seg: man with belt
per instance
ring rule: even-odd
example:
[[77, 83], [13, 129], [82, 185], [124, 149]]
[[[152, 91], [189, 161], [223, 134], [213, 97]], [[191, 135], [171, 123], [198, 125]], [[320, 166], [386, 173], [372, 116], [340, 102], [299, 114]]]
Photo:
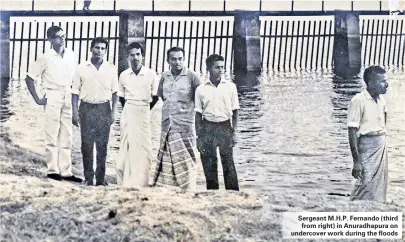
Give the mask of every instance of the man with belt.
[[228, 190], [239, 190], [238, 180], [233, 157], [233, 147], [236, 143], [235, 130], [237, 129], [239, 104], [237, 90], [235, 84], [222, 78], [224, 71], [224, 58], [216, 54], [212, 54], [206, 60], [206, 65], [210, 75], [208, 80], [197, 88], [195, 96], [195, 107], [196, 115], [195, 119], [197, 136], [197, 147], [200, 153], [205, 176], [207, 189], [219, 189], [217, 169], [217, 147], [219, 147], [220, 156], [224, 174], [225, 188]]
[[[26, 78], [26, 83], [29, 91], [37, 104], [45, 106], [45, 129], [46, 135], [45, 140], [46, 144], [47, 177], [56, 180], [66, 180], [76, 182], [80, 182], [83, 180], [72, 175], [72, 162], [71, 158], [72, 138], [72, 124], [71, 87], [75, 71], [75, 59], [74, 54], [71, 50], [65, 49], [65, 44], [66, 36], [63, 30], [57, 26], [52, 26], [47, 31], [47, 36], [52, 48], [48, 50], [44, 55], [39, 57], [31, 66]], [[45, 92], [44, 98], [39, 98], [33, 81], [37, 82], [41, 79], [44, 84]]]
[[162, 110], [162, 128], [160, 144], [154, 180], [154, 185], [163, 185], [178, 186], [185, 190], [195, 190], [196, 184], [196, 161], [195, 152], [194, 113], [194, 97], [196, 88], [200, 85], [200, 81], [197, 75], [183, 65], [185, 53], [183, 49], [178, 47], [172, 47], [167, 52], [167, 60], [170, 65], [170, 70], [163, 73], [159, 84], [158, 95], [164, 102]]
[[387, 114], [386, 101], [381, 94], [385, 94], [388, 86], [387, 82], [388, 78], [385, 70], [379, 66], [370, 66], [364, 72], [363, 79], [367, 86], [366, 90], [353, 96], [348, 108], [347, 122], [349, 139], [350, 146], [354, 164], [353, 163], [352, 176], [357, 180], [351, 195], [351, 200], [368, 200], [381, 202], [385, 202], [386, 198], [388, 175], [388, 163], [386, 141], [386, 128]]
[[[80, 122], [81, 134], [81, 148], [83, 159], [84, 174], [87, 186], [92, 186], [94, 181], [93, 158], [93, 153], [94, 143], [96, 146], [96, 153], [97, 165], [95, 177], [96, 179], [96, 186], [102, 185], [104, 186], [108, 185], [105, 179], [106, 162], [110, 125], [114, 123], [117, 100], [117, 93], [118, 80], [117, 71], [114, 65], [104, 60], [103, 59], [108, 47], [108, 43], [106, 39], [99, 37], [92, 40], [90, 49], [92, 53], [91, 59], [79, 65], [75, 77], [72, 90], [73, 124], [77, 126]], [[81, 101], [79, 110], [78, 103], [79, 97]]]

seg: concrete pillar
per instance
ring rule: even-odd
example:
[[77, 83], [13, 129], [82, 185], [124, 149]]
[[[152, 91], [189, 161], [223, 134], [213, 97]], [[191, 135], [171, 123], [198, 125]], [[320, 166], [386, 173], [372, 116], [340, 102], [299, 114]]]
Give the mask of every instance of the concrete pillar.
[[1, 82], [8, 81], [10, 78], [10, 14], [7, 12], [2, 12], [0, 16], [1, 16], [0, 25], [0, 51], [1, 61], [0, 70]]
[[343, 77], [350, 77], [359, 74], [361, 66], [361, 50], [360, 33], [359, 18], [358, 14], [348, 11], [335, 11], [335, 31], [333, 55], [333, 59], [334, 63], [333, 68], [336, 75]]
[[129, 67], [127, 59], [128, 54], [126, 49], [128, 44], [133, 42], [137, 42], [141, 44], [146, 51], [146, 46], [144, 28], [144, 13], [135, 11], [126, 11], [124, 12], [120, 12], [119, 20], [120, 24], [119, 29], [119, 41], [118, 64], [118, 72], [119, 74], [123, 71]]
[[234, 17], [233, 47], [234, 55], [234, 72], [261, 72], [260, 37], [260, 31], [259, 12], [243, 11], [236, 10]]

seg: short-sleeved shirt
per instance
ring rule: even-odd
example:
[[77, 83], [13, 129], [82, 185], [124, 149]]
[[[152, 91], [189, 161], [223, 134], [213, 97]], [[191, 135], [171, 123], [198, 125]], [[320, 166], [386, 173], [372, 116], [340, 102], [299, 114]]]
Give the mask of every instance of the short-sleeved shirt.
[[76, 63], [75, 57], [73, 51], [65, 48], [63, 57], [58, 54], [54, 49], [48, 49], [44, 55], [39, 56], [35, 62], [31, 64], [27, 75], [37, 82], [40, 80], [42, 80], [45, 90], [70, 90], [72, 85], [75, 73]]
[[108, 101], [112, 99], [112, 94], [117, 92], [118, 88], [118, 78], [117, 71], [116, 67], [112, 64], [108, 62], [103, 61], [98, 70], [90, 61], [86, 61], [78, 66], [75, 77], [72, 87], [72, 93], [79, 95], [80, 99], [86, 102], [93, 103], [103, 103]]
[[350, 127], [358, 128], [358, 136], [373, 134], [386, 134], [385, 113], [387, 112], [386, 101], [382, 95], [378, 96], [377, 103], [366, 90], [362, 92], [355, 95], [352, 99], [349, 105], [348, 109], [347, 122], [347, 126]]
[[201, 82], [198, 76], [187, 68], [185, 66], [178, 76], [174, 77], [170, 70], [163, 73], [159, 84], [158, 95], [164, 101], [162, 112], [162, 131], [168, 132], [170, 128], [173, 132], [185, 133], [194, 132], [194, 106], [195, 91]]
[[142, 66], [140, 71], [138, 75], [133, 72], [132, 68], [128, 68], [120, 74], [119, 80], [118, 91], [118, 95], [125, 98], [127, 100], [136, 102], [140, 104], [148, 104], [152, 101], [152, 97], [157, 95], [158, 83], [156, 72], [144, 66]]
[[211, 122], [222, 122], [231, 119], [233, 114], [233, 110], [236, 110], [240, 108], [239, 103], [236, 85], [228, 80], [223, 80], [216, 86], [208, 79], [204, 84], [202, 84], [196, 89], [195, 100], [195, 111], [202, 114], [203, 118]]

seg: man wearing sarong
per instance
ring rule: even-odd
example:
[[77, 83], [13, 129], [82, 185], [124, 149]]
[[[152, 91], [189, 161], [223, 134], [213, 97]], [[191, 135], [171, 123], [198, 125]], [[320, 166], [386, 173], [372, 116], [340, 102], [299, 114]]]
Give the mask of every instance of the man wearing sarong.
[[207, 189], [219, 189], [218, 177], [217, 166], [218, 168], [217, 149], [218, 146], [222, 164], [225, 187], [228, 190], [239, 190], [238, 180], [233, 157], [233, 148], [236, 142], [236, 138], [235, 131], [237, 127], [239, 104], [236, 85], [230, 81], [223, 78], [224, 70], [224, 58], [216, 53], [208, 57], [206, 61], [206, 65], [209, 72], [209, 78], [201, 85], [197, 88], [195, 96], [195, 105], [196, 117], [195, 117], [197, 137], [197, 147], [200, 154], [206, 180], [206, 185]]
[[[116, 67], [103, 59], [108, 47], [108, 41], [100, 36], [92, 40], [90, 49], [92, 53], [91, 59], [79, 65], [76, 72], [72, 90], [73, 124], [78, 127], [80, 122], [81, 136], [81, 148], [85, 180], [86, 186], [92, 186], [94, 182], [93, 156], [94, 144], [96, 147], [96, 157], [97, 163], [95, 175], [96, 181], [96, 186], [104, 186], [108, 185], [105, 179], [106, 160], [110, 130], [110, 126], [114, 123], [117, 101], [118, 77]], [[80, 108], [78, 108], [78, 101], [80, 97]]]
[[138, 43], [130, 43], [127, 49], [130, 67], [121, 73], [119, 78], [118, 93], [120, 100], [124, 107], [120, 118], [121, 134], [120, 147], [117, 162], [117, 183], [125, 187], [145, 187], [149, 185], [150, 167], [152, 161], [151, 134], [151, 124], [150, 111], [158, 100], [157, 94], [158, 82], [156, 75], [154, 71], [143, 66], [143, 62], [145, 54], [143, 47]]
[[160, 145], [158, 153], [156, 168], [154, 176], [154, 185], [163, 185], [176, 186], [186, 190], [195, 190], [196, 182], [196, 166], [195, 143], [194, 116], [194, 100], [196, 88], [200, 85], [200, 81], [197, 75], [183, 65], [185, 53], [183, 49], [178, 47], [172, 47], [167, 52], [167, 60], [170, 65], [170, 70], [163, 73], [159, 84], [158, 95], [164, 102], [162, 112], [162, 127]]
[[351, 195], [351, 200], [368, 200], [382, 202], [386, 202], [386, 197], [388, 174], [388, 163], [386, 141], [386, 129], [387, 113], [386, 102], [384, 98], [381, 94], [385, 94], [388, 86], [387, 81], [387, 75], [384, 69], [378, 66], [372, 66], [365, 69], [363, 79], [367, 86], [366, 90], [354, 96], [351, 101], [348, 108], [348, 122], [347, 120], [350, 147], [354, 163], [352, 171], [352, 176], [357, 179]]
[[[30, 93], [38, 105], [44, 105], [45, 109], [45, 153], [47, 164], [47, 177], [56, 180], [64, 180], [76, 182], [80, 182], [83, 180], [72, 175], [72, 162], [71, 158], [72, 138], [72, 117], [71, 94], [71, 88], [75, 73], [75, 69], [76, 63], [74, 54], [71, 50], [65, 49], [65, 44], [66, 36], [63, 30], [57, 26], [52, 26], [47, 31], [47, 36], [52, 48], [47, 50], [45, 54], [41, 56], [31, 65], [26, 78], [26, 83]], [[39, 99], [34, 82], [38, 83], [39, 80], [42, 80], [45, 92], [45, 96]]]

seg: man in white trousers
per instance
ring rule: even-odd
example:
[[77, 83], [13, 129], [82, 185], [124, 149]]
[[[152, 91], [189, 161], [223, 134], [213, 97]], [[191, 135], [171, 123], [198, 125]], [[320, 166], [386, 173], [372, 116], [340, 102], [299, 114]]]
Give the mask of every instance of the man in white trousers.
[[[37, 104], [45, 106], [45, 132], [47, 171], [47, 177], [56, 180], [64, 180], [76, 182], [82, 182], [82, 179], [74, 176], [72, 170], [71, 150], [72, 146], [72, 116], [71, 93], [71, 87], [74, 77], [76, 64], [74, 54], [71, 50], [65, 49], [65, 44], [66, 36], [62, 28], [55, 26], [51, 26], [47, 31], [47, 37], [51, 44], [52, 48], [47, 50], [45, 54], [41, 56], [31, 65], [26, 78], [26, 83], [29, 91]], [[44, 98], [39, 98], [34, 83], [40, 80], [41, 78], [44, 84], [45, 94]]]

